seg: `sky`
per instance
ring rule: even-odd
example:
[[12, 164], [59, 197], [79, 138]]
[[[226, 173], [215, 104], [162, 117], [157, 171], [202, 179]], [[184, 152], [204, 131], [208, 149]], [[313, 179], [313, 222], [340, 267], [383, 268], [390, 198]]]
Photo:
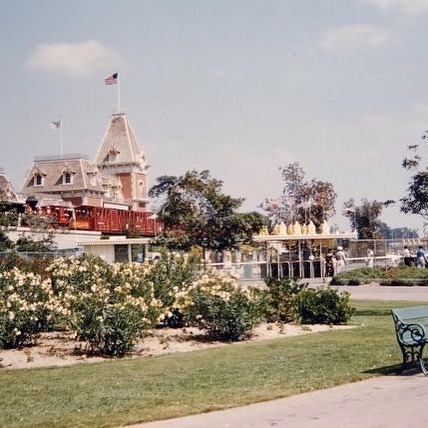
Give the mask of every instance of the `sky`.
[[[336, 205], [337, 215], [328, 222], [349, 231], [349, 222], [341, 213], [344, 202], [352, 198], [360, 205], [362, 199], [383, 201], [403, 197], [411, 176], [400, 167], [408, 145], [421, 143], [421, 136], [428, 127], [428, 0], [72, 0], [0, 0], [0, 56], [2, 67], [0, 90], [0, 164], [18, 192], [35, 156], [82, 153], [93, 159], [105, 133], [112, 113], [125, 111], [150, 164], [149, 187], [162, 175], [181, 175], [190, 170], [209, 170], [212, 177], [222, 180], [224, 193], [245, 199], [243, 211], [253, 211], [264, 199], [280, 197], [283, 186], [279, 168], [298, 161], [307, 178], [331, 182], [338, 196]], [[415, 227], [422, 234], [424, 220], [419, 216], [401, 214], [398, 205], [384, 209], [381, 218], [389, 227]], [[119, 71], [120, 85], [106, 86], [103, 79]], [[62, 148], [58, 130], [50, 129], [49, 124], [62, 118]]]

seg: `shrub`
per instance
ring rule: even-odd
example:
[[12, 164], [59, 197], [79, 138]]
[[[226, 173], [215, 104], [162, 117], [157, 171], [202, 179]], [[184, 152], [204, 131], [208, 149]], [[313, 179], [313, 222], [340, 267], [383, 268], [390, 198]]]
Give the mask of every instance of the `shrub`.
[[335, 276], [331, 279], [330, 284], [333, 285], [347, 285], [347, 284], [349, 280], [341, 277], [339, 276]]
[[397, 279], [401, 278], [408, 279], [413, 278], [428, 279], [428, 269], [421, 269], [415, 266], [400, 266], [389, 269], [383, 273], [382, 278], [389, 279]]
[[294, 298], [294, 304], [299, 320], [302, 324], [343, 324], [347, 322], [355, 312], [355, 309], [349, 305], [349, 301], [350, 293], [346, 292], [339, 293], [338, 291], [327, 287], [328, 288], [308, 289], [303, 290]]
[[64, 321], [69, 329], [73, 331], [78, 339], [86, 342], [87, 351], [110, 356], [121, 357], [127, 352], [131, 351], [144, 329], [152, 327], [160, 316], [159, 304], [153, 299], [153, 285], [144, 280], [144, 268], [139, 264], [120, 264], [116, 266], [109, 265], [99, 258], [91, 256], [76, 256], [68, 259], [57, 259], [50, 268], [54, 290], [64, 308]]
[[373, 280], [382, 284], [395, 285], [405, 285], [426, 284], [428, 281], [428, 269], [421, 269], [414, 266], [398, 266], [396, 267], [360, 268], [339, 273], [339, 274], [332, 278], [330, 285], [359, 285], [373, 281]]
[[333, 277], [330, 283], [332, 285], [358, 285], [370, 282], [376, 279], [382, 278], [385, 272], [385, 268], [371, 268], [366, 267], [362, 268], [356, 269], [342, 272]]
[[241, 340], [262, 320], [261, 301], [259, 293], [254, 293], [252, 289], [240, 287], [235, 278], [223, 276], [219, 274], [210, 273], [194, 283], [188, 291], [177, 294], [176, 306], [183, 312], [190, 323], [197, 325], [207, 332], [209, 338], [224, 341], [236, 341]]
[[203, 275], [202, 268], [199, 257], [192, 255], [185, 255], [162, 252], [160, 258], [147, 272], [146, 279], [153, 284], [154, 292], [154, 297], [161, 305], [164, 313], [163, 324], [174, 328], [184, 326], [184, 317], [179, 308], [174, 307], [175, 299], [177, 293], [185, 292], [191, 285]]
[[136, 305], [130, 304], [112, 304], [100, 305], [92, 301], [87, 304], [86, 310], [76, 311], [71, 314], [71, 320], [74, 325], [76, 333], [79, 339], [87, 343], [86, 352], [104, 355], [114, 357], [122, 357], [127, 353], [133, 350], [136, 340], [142, 335], [142, 330], [146, 327], [143, 316]]
[[285, 279], [267, 278], [265, 281], [266, 285], [266, 289], [262, 292], [264, 301], [263, 306], [265, 317], [268, 322], [289, 322], [295, 320], [295, 308], [293, 302], [294, 298], [304, 289], [306, 288], [306, 285], [294, 281], [289, 279]]
[[47, 279], [43, 280], [40, 275], [36, 275], [30, 272], [26, 273], [15, 268], [10, 271], [0, 273], [0, 348], [18, 348], [24, 345], [33, 343], [38, 333], [48, 330], [53, 326], [53, 315], [59, 308], [55, 299], [52, 294], [50, 280]]
[[50, 277], [46, 270], [52, 262], [52, 258], [48, 256], [42, 256], [27, 258], [19, 254], [12, 252], [0, 258], [0, 272], [7, 272], [14, 268], [18, 268], [21, 272], [25, 272], [27, 273], [31, 272], [37, 275], [40, 275], [44, 279]]

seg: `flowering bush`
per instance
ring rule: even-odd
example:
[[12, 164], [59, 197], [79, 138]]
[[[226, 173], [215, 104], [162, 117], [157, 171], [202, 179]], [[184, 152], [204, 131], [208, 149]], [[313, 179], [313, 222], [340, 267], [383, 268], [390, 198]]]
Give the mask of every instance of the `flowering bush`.
[[192, 255], [185, 255], [162, 252], [160, 258], [147, 272], [146, 279], [152, 283], [154, 288], [154, 296], [160, 303], [164, 310], [163, 324], [172, 327], [182, 327], [184, 324], [184, 317], [182, 312], [179, 307], [174, 306], [177, 293], [185, 292], [193, 283], [193, 282], [201, 277], [203, 273], [199, 257]]
[[252, 289], [239, 286], [236, 278], [210, 272], [192, 285], [188, 290], [177, 293], [175, 307], [184, 313], [189, 322], [207, 331], [209, 338], [226, 341], [235, 341], [242, 340], [245, 334], [252, 330], [262, 320], [260, 294], [254, 293]]
[[204, 272], [197, 257], [164, 253], [154, 265], [138, 263], [119, 263], [110, 265], [98, 257], [83, 255], [57, 259], [44, 269], [45, 261], [35, 264], [20, 262], [19, 267], [14, 267], [12, 257], [0, 265], [0, 348], [18, 347], [33, 342], [39, 332], [48, 330], [59, 324], [74, 332], [77, 338], [85, 342], [86, 351], [111, 356], [120, 357], [132, 350], [138, 338], [142, 337], [145, 331], [162, 323], [172, 326], [188, 324], [197, 325], [207, 332], [209, 338], [219, 340], [234, 341], [242, 339], [262, 320], [287, 322], [298, 321], [305, 323], [345, 323], [352, 315], [355, 309], [349, 306], [349, 295], [330, 289], [313, 290], [304, 285], [286, 280], [268, 279], [264, 289], [245, 288], [239, 285], [237, 279], [217, 271]]
[[57, 301], [53, 295], [50, 281], [30, 272], [21, 272], [18, 268], [14, 268], [8, 272], [0, 272], [0, 348], [17, 348], [34, 341], [37, 333], [50, 329], [53, 325], [53, 316], [60, 308]]
[[29, 258], [19, 254], [19, 253], [12, 252], [0, 258], [0, 272], [7, 272], [14, 268], [18, 268], [22, 272], [31, 272], [39, 275], [44, 279], [50, 277], [46, 272], [47, 268], [53, 260], [47, 255], [39, 255], [36, 257]]
[[120, 357], [132, 350], [143, 329], [153, 326], [157, 320], [161, 318], [161, 310], [160, 306], [153, 297], [153, 285], [148, 281], [144, 281], [144, 267], [136, 264], [127, 264], [109, 265], [99, 258], [91, 256], [77, 256], [66, 259], [58, 259], [50, 266], [53, 288], [64, 309], [64, 320], [68, 327], [75, 332], [77, 338], [87, 342], [87, 351], [99, 353], [106, 355]]

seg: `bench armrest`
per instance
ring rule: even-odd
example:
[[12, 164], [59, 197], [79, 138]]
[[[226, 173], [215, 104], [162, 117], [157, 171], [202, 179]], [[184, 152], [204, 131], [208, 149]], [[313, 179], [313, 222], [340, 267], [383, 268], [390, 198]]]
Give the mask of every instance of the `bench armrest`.
[[422, 343], [428, 340], [428, 335], [426, 330], [424, 326], [420, 324], [416, 323], [410, 323], [412, 324], [405, 323], [400, 320], [396, 320], [395, 324], [397, 337], [400, 342], [404, 344]]

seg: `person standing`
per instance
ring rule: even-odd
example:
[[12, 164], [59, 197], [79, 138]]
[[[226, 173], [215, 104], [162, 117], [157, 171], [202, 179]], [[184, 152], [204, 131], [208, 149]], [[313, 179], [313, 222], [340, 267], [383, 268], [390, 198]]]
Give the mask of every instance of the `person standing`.
[[334, 276], [335, 268], [334, 257], [334, 253], [332, 249], [328, 249], [325, 259], [325, 265], [326, 269], [325, 276], [328, 277], [332, 277]]
[[366, 266], [370, 268], [373, 268], [374, 258], [374, 253], [372, 249], [368, 248], [367, 251]]
[[338, 246], [335, 254], [336, 266], [336, 274], [342, 272], [345, 268], [347, 264], [347, 259], [346, 254], [342, 246]]
[[420, 268], [425, 268], [426, 264], [425, 252], [422, 246], [419, 246], [419, 247], [416, 254], [417, 260], [417, 267]]
[[410, 251], [407, 245], [405, 245], [403, 251], [403, 255], [404, 265], [407, 266], [411, 266], [412, 264], [412, 260]]

